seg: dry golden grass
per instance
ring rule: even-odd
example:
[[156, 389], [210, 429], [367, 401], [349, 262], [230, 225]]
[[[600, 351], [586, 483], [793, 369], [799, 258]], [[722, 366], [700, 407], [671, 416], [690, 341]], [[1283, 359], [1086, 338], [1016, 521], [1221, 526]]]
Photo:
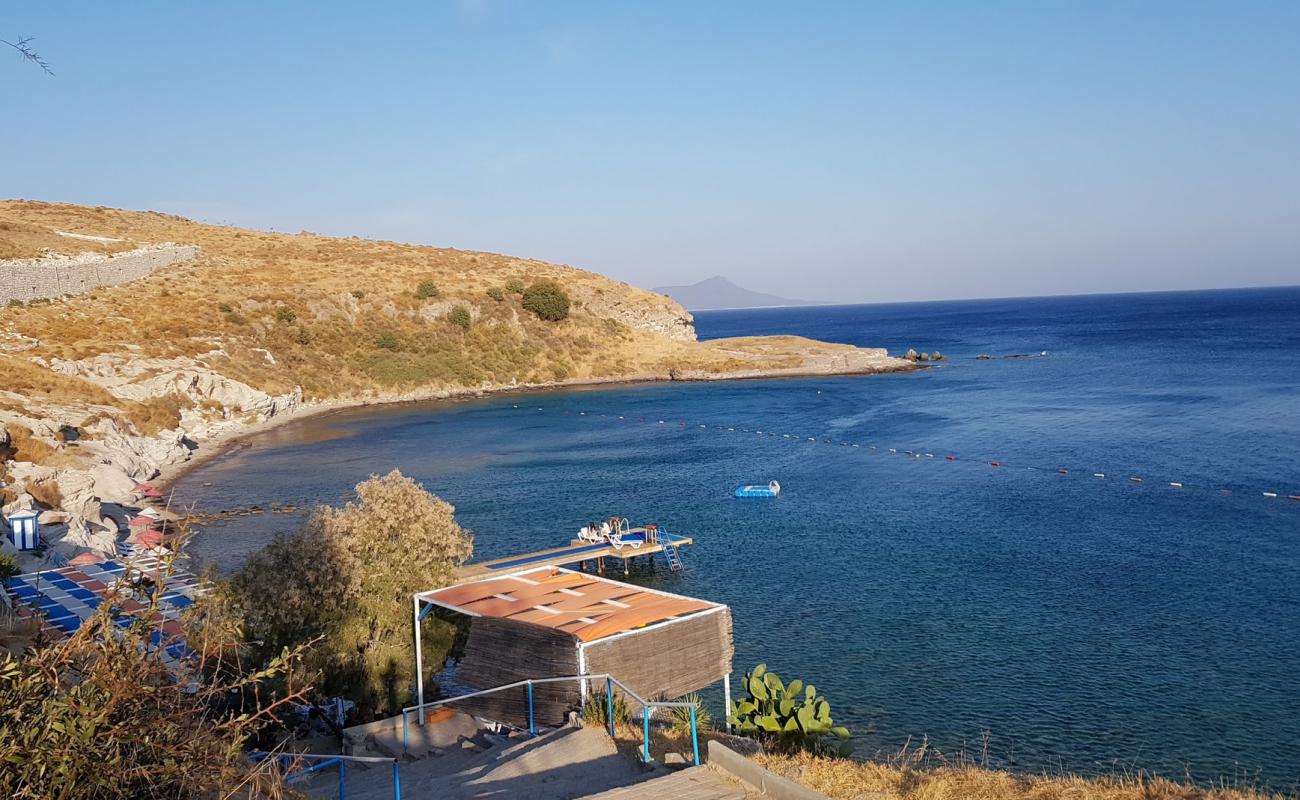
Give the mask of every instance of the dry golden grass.
[[1247, 785], [1226, 785], [1204, 787], [1141, 774], [1086, 777], [1075, 775], [1020, 775], [967, 763], [926, 767], [916, 766], [902, 758], [888, 763], [812, 757], [808, 755], [783, 756], [763, 755], [753, 759], [774, 773], [793, 779], [836, 800], [857, 800], [881, 796], [895, 800], [1295, 800], [1295, 796], [1270, 793]]
[[[698, 343], [673, 339], [625, 322], [650, 317], [665, 324], [686, 314], [668, 298], [572, 267], [494, 254], [302, 233], [280, 234], [201, 224], [164, 214], [14, 200], [0, 202], [0, 240], [10, 253], [59, 246], [64, 253], [96, 249], [91, 242], [53, 235], [54, 230], [121, 239], [134, 245], [165, 242], [199, 245], [203, 254], [195, 261], [163, 268], [140, 280], [61, 300], [0, 309], [0, 332], [36, 340], [34, 348], [0, 355], [0, 387], [14, 394], [0, 398], [0, 410], [21, 411], [13, 396], [85, 408], [87, 417], [113, 416], [146, 434], [175, 425], [182, 407], [177, 399], [158, 398], [142, 404], [118, 399], [91, 381], [59, 374], [31, 361], [85, 360], [105, 353], [116, 359], [184, 358], [273, 395], [301, 388], [307, 400], [357, 400], [422, 396], [518, 385], [757, 373], [798, 367], [810, 353], [827, 363], [853, 348], [788, 337]], [[548, 323], [523, 308], [516, 288], [541, 281], [558, 283], [573, 300], [569, 318]], [[474, 318], [468, 329], [445, 317], [455, 307], [464, 307]]]
[[84, 252], [113, 253], [128, 250], [135, 246], [130, 241], [110, 242], [99, 242], [91, 240], [81, 240], [60, 235], [46, 226], [11, 220], [0, 220], [0, 259], [33, 258], [52, 252], [61, 253]]

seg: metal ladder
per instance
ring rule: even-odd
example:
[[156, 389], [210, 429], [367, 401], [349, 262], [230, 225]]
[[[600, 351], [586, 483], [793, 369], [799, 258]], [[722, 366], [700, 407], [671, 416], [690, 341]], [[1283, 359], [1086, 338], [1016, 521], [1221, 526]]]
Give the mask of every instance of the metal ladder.
[[665, 543], [664, 548], [665, 557], [672, 572], [682, 571], [684, 567], [677, 545], [670, 543]]

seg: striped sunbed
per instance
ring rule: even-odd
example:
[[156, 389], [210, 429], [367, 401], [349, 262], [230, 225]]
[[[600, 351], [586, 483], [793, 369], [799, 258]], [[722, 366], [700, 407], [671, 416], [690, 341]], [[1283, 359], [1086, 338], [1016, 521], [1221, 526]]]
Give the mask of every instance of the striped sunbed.
[[[110, 601], [109, 591], [120, 583], [129, 564], [116, 560], [108, 560], [99, 563], [64, 567], [16, 576], [5, 581], [3, 587], [14, 600], [16, 614], [20, 617], [40, 616], [42, 632], [50, 639], [57, 641], [70, 636], [106, 602], [112, 603], [111, 615], [115, 625], [125, 629], [144, 617], [151, 625], [150, 643], [155, 647], [163, 647], [163, 659], [168, 662], [189, 656], [190, 652], [181, 639], [183, 632], [181, 616], [203, 589], [191, 573], [179, 571], [166, 579], [166, 584], [154, 590], [160, 592], [156, 609], [150, 612], [147, 597], [123, 584]], [[148, 573], [146, 566], [133, 560], [129, 567]]]

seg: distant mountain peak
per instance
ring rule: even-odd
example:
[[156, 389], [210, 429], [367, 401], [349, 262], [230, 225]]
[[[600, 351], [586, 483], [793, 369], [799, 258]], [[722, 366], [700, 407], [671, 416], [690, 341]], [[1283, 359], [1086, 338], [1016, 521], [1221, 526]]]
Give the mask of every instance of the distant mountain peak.
[[657, 287], [653, 291], [667, 295], [688, 309], [695, 310], [811, 305], [818, 305], [815, 301], [789, 299], [744, 288], [724, 276], [716, 275], [690, 285]]

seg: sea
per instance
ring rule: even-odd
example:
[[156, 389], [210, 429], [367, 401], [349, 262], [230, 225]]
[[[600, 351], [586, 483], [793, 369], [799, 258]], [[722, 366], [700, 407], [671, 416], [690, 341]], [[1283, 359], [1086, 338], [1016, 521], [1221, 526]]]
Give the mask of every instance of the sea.
[[[813, 682], [830, 701], [835, 721], [853, 729], [858, 755], [893, 757], [922, 750], [935, 762], [966, 759], [1023, 772], [1146, 773], [1291, 791], [1300, 790], [1300, 499], [1300, 390], [1300, 287], [698, 312], [700, 338], [780, 333], [945, 357], [922, 371], [884, 375], [635, 385], [497, 395], [469, 400], [348, 410], [276, 428], [187, 474], [175, 485], [177, 501], [205, 512], [288, 503], [297, 511], [234, 517], [208, 526], [193, 545], [195, 556], [228, 571], [315, 505], [340, 503], [358, 480], [398, 468], [456, 506], [457, 519], [474, 533], [476, 559], [564, 545], [585, 521], [617, 515], [695, 537], [681, 573], [638, 567], [628, 580], [729, 604], [734, 613], [737, 674], [762, 662], [783, 677]], [[737, 485], [776, 479], [784, 489], [776, 500], [734, 498]]]

